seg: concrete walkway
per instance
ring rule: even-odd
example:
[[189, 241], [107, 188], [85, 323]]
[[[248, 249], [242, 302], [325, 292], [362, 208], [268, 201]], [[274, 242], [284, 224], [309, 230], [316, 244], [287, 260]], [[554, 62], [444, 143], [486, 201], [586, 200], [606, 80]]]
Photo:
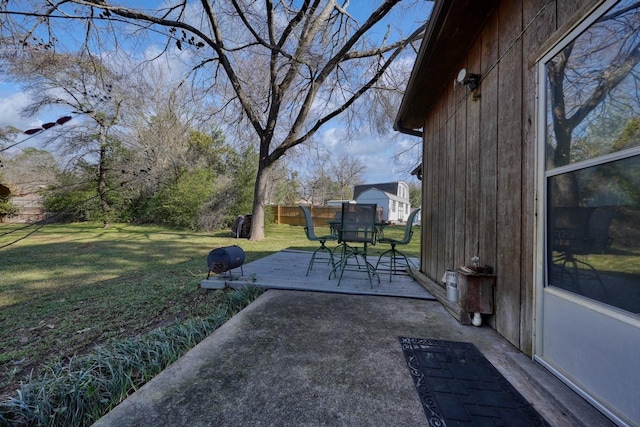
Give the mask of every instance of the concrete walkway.
[[460, 325], [437, 301], [418, 299], [280, 290], [269, 290], [254, 302], [95, 424], [101, 426], [424, 426], [428, 424], [399, 345], [398, 336], [473, 342], [488, 359], [553, 426], [606, 426], [611, 425], [603, 416], [552, 376], [508, 343], [490, 328]]

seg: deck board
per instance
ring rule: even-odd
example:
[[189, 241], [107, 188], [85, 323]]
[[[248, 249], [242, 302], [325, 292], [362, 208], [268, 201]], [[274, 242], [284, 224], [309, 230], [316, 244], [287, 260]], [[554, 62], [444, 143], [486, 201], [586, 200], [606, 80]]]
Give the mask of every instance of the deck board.
[[[324, 254], [318, 256], [309, 275], [305, 276], [311, 256], [311, 252], [284, 250], [247, 264], [242, 267], [243, 275], [238, 267], [230, 273], [216, 275], [202, 281], [201, 287], [209, 289], [220, 289], [227, 286], [237, 288], [250, 284], [267, 289], [279, 289], [313, 291], [365, 295], [392, 296], [431, 300], [437, 299], [409, 275], [394, 275], [390, 283], [388, 272], [380, 271], [380, 284], [374, 279], [372, 288], [365, 271], [345, 271], [339, 287], [337, 278], [328, 279], [331, 268], [328, 264], [328, 257]], [[414, 266], [418, 260], [410, 259]], [[378, 260], [375, 257], [373, 264]]]

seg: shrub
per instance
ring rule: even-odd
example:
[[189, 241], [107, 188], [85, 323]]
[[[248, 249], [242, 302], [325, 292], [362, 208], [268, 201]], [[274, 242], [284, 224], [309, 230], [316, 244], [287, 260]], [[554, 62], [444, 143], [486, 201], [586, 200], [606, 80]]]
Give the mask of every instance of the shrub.
[[15, 205], [10, 202], [8, 196], [0, 196], [0, 218], [7, 215], [11, 215], [17, 213], [20, 209]]
[[198, 216], [201, 206], [211, 198], [214, 191], [214, 173], [206, 169], [199, 169], [191, 172], [185, 171], [179, 175], [173, 183], [168, 186], [157, 191], [149, 201], [145, 215], [147, 221], [159, 224], [165, 224], [178, 227], [196, 229]]

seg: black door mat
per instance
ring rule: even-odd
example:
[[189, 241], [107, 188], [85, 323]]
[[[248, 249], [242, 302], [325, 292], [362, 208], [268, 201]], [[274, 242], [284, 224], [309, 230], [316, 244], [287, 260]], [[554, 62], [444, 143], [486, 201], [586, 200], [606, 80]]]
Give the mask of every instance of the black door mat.
[[402, 348], [430, 426], [549, 426], [547, 422], [497, 370], [472, 343], [400, 337]]

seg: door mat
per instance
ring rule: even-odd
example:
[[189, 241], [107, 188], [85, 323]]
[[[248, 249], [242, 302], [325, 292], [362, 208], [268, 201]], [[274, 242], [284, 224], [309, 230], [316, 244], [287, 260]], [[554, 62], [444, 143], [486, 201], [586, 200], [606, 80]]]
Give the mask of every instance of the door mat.
[[406, 361], [413, 379], [430, 426], [549, 426], [547, 422], [497, 370], [472, 343], [401, 337], [400, 341]]

